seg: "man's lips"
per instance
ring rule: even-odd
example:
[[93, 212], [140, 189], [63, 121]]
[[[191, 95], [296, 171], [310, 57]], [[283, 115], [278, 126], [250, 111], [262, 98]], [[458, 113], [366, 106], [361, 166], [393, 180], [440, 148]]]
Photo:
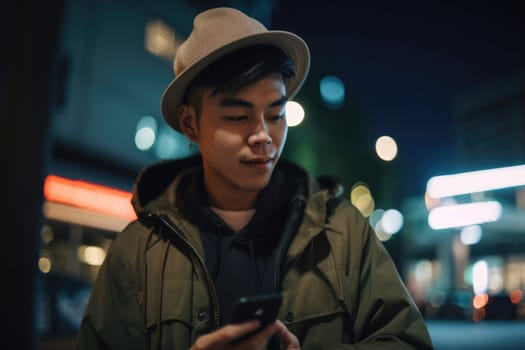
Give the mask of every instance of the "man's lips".
[[274, 157], [256, 157], [254, 158], [243, 159], [242, 158], [241, 163], [252, 164], [265, 164], [271, 162], [276, 158]]

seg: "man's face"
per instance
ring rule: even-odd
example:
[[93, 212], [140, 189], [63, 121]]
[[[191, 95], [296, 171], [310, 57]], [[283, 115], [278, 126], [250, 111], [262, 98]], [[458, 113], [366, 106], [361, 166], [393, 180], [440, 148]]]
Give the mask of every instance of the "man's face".
[[212, 95], [209, 89], [203, 90], [201, 114], [199, 119], [198, 138], [199, 146], [203, 161], [206, 186], [209, 191], [227, 192], [240, 194], [244, 191], [257, 192], [267, 185], [284, 146], [287, 133], [287, 125], [285, 115], [285, 85], [280, 74], [272, 74], [266, 78], [233, 94], [221, 93]]

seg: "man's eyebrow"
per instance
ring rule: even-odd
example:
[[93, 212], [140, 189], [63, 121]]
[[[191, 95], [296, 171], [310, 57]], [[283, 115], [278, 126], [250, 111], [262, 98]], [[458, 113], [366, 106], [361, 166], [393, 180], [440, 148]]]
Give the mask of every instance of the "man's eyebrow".
[[275, 101], [269, 105], [269, 107], [273, 107], [280, 106], [284, 105], [287, 101], [289, 99], [285, 96], [282, 96], [281, 98]]
[[[240, 99], [232, 97], [229, 97], [222, 100], [221, 99], [220, 106], [223, 107], [241, 107], [254, 108], [254, 107], [253, 103]], [[283, 105], [287, 102], [287, 98], [286, 96], [282, 96], [282, 97], [275, 101], [269, 104], [269, 107], [274, 107]]]
[[230, 97], [229, 97], [222, 100], [221, 99], [220, 106], [223, 107], [244, 107], [253, 108], [254, 106], [253, 104], [247, 101], [241, 99]]

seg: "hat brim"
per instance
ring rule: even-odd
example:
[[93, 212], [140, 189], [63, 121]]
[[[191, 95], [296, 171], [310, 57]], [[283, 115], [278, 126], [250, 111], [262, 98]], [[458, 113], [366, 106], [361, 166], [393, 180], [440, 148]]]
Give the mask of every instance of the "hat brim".
[[276, 47], [280, 49], [288, 56], [292, 59], [295, 65], [296, 72], [295, 76], [285, 81], [286, 86], [287, 98], [292, 99], [302, 86], [307, 76], [310, 65], [310, 56], [307, 44], [298, 36], [290, 32], [282, 31], [270, 31], [262, 33], [251, 35], [235, 41], [216, 50], [189, 66], [170, 83], [163, 93], [161, 101], [161, 110], [164, 118], [167, 123], [176, 130], [180, 131], [178, 120], [178, 109], [183, 103], [184, 96], [189, 85], [199, 73], [222, 56], [242, 48], [257, 45], [267, 45]]

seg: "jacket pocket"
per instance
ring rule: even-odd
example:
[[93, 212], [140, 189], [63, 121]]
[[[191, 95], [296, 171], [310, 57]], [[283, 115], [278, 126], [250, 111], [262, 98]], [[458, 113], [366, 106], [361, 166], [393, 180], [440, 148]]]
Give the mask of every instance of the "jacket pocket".
[[159, 290], [161, 286], [157, 287], [157, 294], [152, 295], [148, 293], [147, 298], [146, 323], [151, 350], [160, 348], [177, 350], [182, 349], [187, 349], [191, 346], [192, 322], [192, 282], [185, 279], [169, 279], [163, 281], [162, 290], [162, 295]]
[[[192, 307], [191, 303], [192, 297], [192, 281], [184, 279], [171, 279], [163, 281], [162, 293], [157, 289], [156, 294], [148, 292], [147, 299], [146, 325], [148, 329], [154, 328], [159, 322], [164, 323], [169, 323], [176, 322], [181, 323], [191, 328], [192, 323]], [[153, 292], [154, 290], [149, 291]]]
[[308, 272], [301, 278], [297, 287], [285, 292], [286, 301], [283, 305], [280, 316], [291, 332], [295, 334], [300, 341], [302, 349], [325, 349], [338, 344], [347, 343], [349, 338], [349, 318], [345, 309], [339, 300], [336, 292], [328, 281], [336, 278], [334, 270], [323, 274], [318, 274], [312, 273], [310, 277]]
[[302, 322], [306, 320], [325, 317], [329, 315], [341, 313], [345, 310], [339, 298], [342, 292], [342, 278], [338, 274], [338, 266], [334, 263], [333, 250], [325, 234], [320, 234], [309, 242], [302, 254], [285, 274], [282, 285], [284, 292], [282, 315], [286, 323]]
[[346, 279], [341, 275], [333, 257], [333, 250], [326, 239], [321, 235], [311, 242], [303, 254], [286, 274], [283, 280], [284, 299], [280, 315], [281, 319], [298, 338], [303, 349], [326, 349], [339, 344], [347, 343], [351, 337], [350, 317], [348, 311], [348, 288]]
[[280, 316], [287, 323], [297, 323], [318, 318], [321, 318], [340, 313], [345, 311], [338, 297], [337, 292], [329, 281], [337, 279], [335, 271], [329, 271], [322, 274], [311, 272], [305, 274], [298, 280], [293, 288], [285, 288], [283, 305]]

